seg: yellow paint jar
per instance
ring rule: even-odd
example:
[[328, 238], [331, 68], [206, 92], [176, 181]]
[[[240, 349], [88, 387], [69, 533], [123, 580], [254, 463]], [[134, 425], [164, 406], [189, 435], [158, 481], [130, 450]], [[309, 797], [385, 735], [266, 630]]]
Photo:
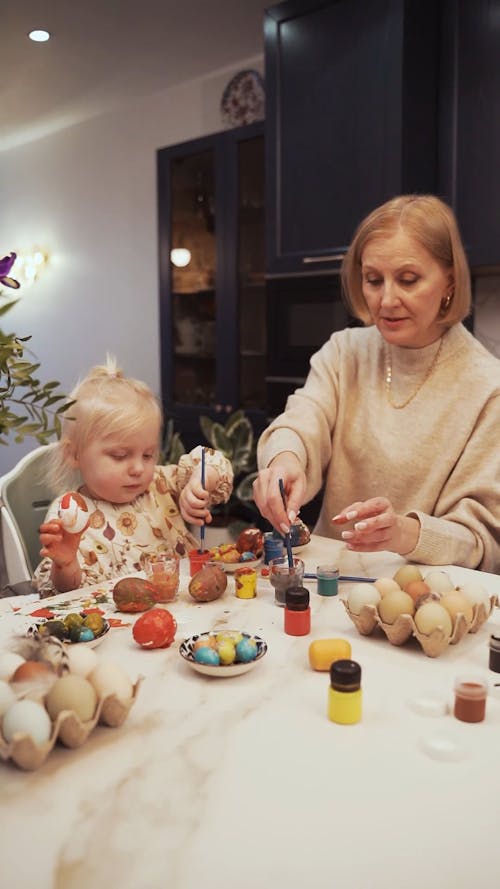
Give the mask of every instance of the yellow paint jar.
[[238, 598], [245, 599], [256, 598], [257, 574], [255, 569], [248, 567], [240, 567], [234, 572], [235, 584], [235, 594]]
[[361, 668], [358, 663], [349, 659], [341, 659], [332, 663], [330, 669], [330, 686], [328, 694], [328, 716], [331, 721], [341, 724], [353, 724], [360, 721], [362, 713]]

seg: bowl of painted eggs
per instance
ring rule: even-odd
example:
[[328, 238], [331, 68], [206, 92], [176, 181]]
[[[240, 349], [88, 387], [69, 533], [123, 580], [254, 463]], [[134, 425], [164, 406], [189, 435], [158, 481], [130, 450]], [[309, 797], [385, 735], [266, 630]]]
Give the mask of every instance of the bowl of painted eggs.
[[409, 564], [401, 567], [392, 578], [382, 577], [371, 583], [355, 584], [349, 591], [346, 598], [342, 600], [348, 615], [362, 635], [370, 635], [379, 627], [392, 645], [402, 645], [413, 636], [428, 657], [440, 656], [450, 645], [457, 644], [468, 633], [475, 633], [489, 617], [496, 603], [496, 596], [490, 596], [478, 581], [472, 580], [456, 585], [447, 571], [435, 569], [427, 571], [425, 577], [418, 566]]
[[58, 617], [57, 615], [50, 619], [37, 622], [35, 626], [30, 629], [29, 634], [45, 637], [53, 636], [66, 643], [84, 643], [91, 647], [95, 647], [109, 631], [110, 625], [108, 621], [104, 619], [100, 613], [94, 612], [72, 613]]
[[179, 651], [184, 660], [196, 671], [204, 675], [222, 678], [240, 675], [249, 671], [263, 658], [267, 651], [267, 644], [261, 637], [243, 631], [223, 629], [215, 629], [185, 638], [180, 646]]

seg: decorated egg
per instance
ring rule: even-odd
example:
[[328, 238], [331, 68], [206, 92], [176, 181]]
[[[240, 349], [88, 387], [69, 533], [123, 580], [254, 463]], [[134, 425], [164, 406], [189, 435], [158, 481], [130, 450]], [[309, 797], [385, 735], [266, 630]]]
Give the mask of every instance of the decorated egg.
[[134, 640], [142, 647], [152, 649], [161, 648], [165, 648], [171, 645], [174, 640], [177, 627], [176, 621], [172, 614], [166, 609], [162, 608], [155, 608], [140, 616], [136, 621], [132, 631]]
[[80, 493], [71, 491], [64, 494], [59, 501], [57, 513], [63, 527], [68, 533], [79, 534], [85, 529], [89, 519], [89, 514], [87, 505], [85, 500]]
[[204, 646], [194, 651], [193, 656], [194, 660], [198, 663], [206, 665], [214, 665], [216, 666], [220, 665], [220, 658], [217, 651], [207, 646]]
[[224, 665], [228, 665], [234, 663], [236, 656], [236, 651], [235, 646], [233, 642], [229, 640], [226, 640], [217, 644], [217, 652], [219, 656], [220, 663]]
[[48, 742], [51, 732], [51, 723], [48, 713], [42, 705], [34, 701], [26, 699], [18, 701], [11, 705], [5, 713], [2, 722], [2, 735], [8, 743], [12, 741], [16, 735], [29, 735], [37, 746]]
[[254, 660], [257, 654], [257, 645], [254, 639], [243, 637], [236, 645], [236, 660], [243, 663], [246, 663]]
[[355, 614], [359, 614], [364, 605], [377, 605], [381, 598], [381, 594], [375, 585], [370, 583], [357, 584], [350, 589], [347, 599], [350, 611]]

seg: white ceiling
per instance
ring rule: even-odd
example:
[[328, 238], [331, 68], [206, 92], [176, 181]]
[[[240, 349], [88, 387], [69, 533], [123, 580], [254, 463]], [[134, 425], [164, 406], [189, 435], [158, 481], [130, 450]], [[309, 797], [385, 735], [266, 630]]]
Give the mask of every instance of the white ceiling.
[[[0, 149], [10, 148], [118, 106], [126, 102], [225, 67], [263, 52], [263, 10], [273, 4], [257, 0], [2, 0], [0, 68]], [[32, 28], [44, 28], [54, 35], [48, 43], [35, 44], [26, 37]]]

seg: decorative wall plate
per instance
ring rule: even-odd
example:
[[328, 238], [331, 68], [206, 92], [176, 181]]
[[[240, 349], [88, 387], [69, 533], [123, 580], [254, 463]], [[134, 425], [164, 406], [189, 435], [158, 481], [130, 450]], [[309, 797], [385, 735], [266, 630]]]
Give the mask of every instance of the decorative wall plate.
[[263, 120], [265, 116], [265, 90], [263, 78], [257, 70], [247, 69], [239, 72], [228, 82], [221, 99], [221, 115], [223, 123], [229, 127], [241, 126]]

